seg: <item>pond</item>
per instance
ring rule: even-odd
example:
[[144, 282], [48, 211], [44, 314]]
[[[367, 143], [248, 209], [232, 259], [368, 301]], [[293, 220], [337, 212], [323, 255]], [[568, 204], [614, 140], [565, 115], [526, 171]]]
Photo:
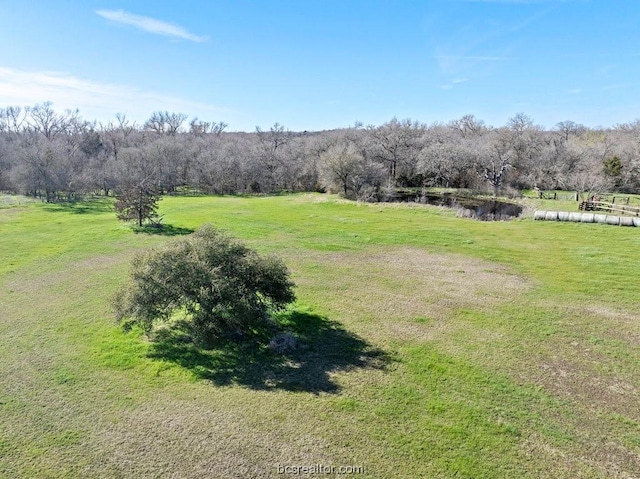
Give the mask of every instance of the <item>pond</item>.
[[459, 211], [460, 216], [472, 218], [485, 221], [499, 221], [508, 220], [519, 217], [522, 213], [524, 207], [513, 203], [480, 197], [456, 195], [452, 193], [423, 193], [419, 191], [398, 191], [388, 195], [383, 201], [390, 202], [413, 202], [423, 204], [442, 206], [455, 209]]

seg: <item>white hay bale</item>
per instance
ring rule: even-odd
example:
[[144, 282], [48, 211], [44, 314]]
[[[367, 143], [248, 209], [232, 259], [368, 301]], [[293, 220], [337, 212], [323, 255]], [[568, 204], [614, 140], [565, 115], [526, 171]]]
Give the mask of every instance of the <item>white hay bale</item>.
[[607, 215], [603, 214], [594, 214], [594, 222], [597, 223], [602, 224], [606, 224], [606, 221]]
[[575, 222], [579, 222], [581, 221], [582, 213], [578, 212], [571, 212], [569, 216], [569, 221]]
[[569, 221], [570, 214], [568, 213], [570, 212], [561, 211], [559, 212], [558, 213], [558, 217], [559, 221]]
[[633, 225], [636, 227], [640, 227], [640, 217], [634, 217], [633, 220]]
[[534, 220], [543, 220], [545, 219], [546, 211], [538, 210], [534, 212]]
[[557, 221], [558, 219], [558, 212], [552, 211], [547, 211], [545, 215], [545, 220], [550, 221]]
[[592, 213], [582, 213], [581, 218], [581, 222], [586, 223], [593, 223], [594, 221], [594, 214]]
[[620, 226], [634, 226], [633, 219], [632, 217], [625, 216], [621, 216], [620, 219]]
[[616, 215], [607, 215], [605, 223], [611, 225], [616, 225], [616, 226], [620, 224], [620, 217]]

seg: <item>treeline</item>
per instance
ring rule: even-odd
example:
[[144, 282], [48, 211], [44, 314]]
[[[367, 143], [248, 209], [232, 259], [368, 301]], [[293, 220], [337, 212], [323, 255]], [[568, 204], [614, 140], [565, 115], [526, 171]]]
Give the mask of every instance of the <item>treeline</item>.
[[470, 114], [450, 122], [427, 125], [416, 121], [394, 119], [380, 126], [357, 124], [348, 128], [317, 132], [292, 132], [277, 123], [267, 130], [256, 128], [255, 133], [227, 132], [225, 122], [205, 122], [180, 113], [157, 111], [143, 124], [136, 124], [120, 114], [107, 124], [85, 121], [77, 111], [56, 112], [50, 102], [30, 107], [0, 108], [0, 190], [17, 192], [51, 201], [72, 200], [86, 194], [114, 195], [132, 186], [151, 187], [160, 194], [191, 190], [214, 194], [251, 193], [271, 193], [285, 191], [334, 191], [350, 198], [368, 201], [377, 200], [394, 188], [431, 186], [484, 189], [495, 194], [511, 194], [523, 189], [566, 189], [584, 195], [607, 191], [640, 192], [640, 120], [606, 129], [591, 129], [571, 121], [561, 122], [550, 131], [538, 126], [525, 114], [517, 114], [501, 127], [492, 127]]

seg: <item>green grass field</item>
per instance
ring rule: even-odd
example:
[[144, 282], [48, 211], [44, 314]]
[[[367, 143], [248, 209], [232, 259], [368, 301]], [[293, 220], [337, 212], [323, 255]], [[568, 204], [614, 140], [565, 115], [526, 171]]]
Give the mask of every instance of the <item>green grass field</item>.
[[159, 477], [194, 478], [333, 477], [325, 474], [281, 474], [283, 466], [344, 466], [364, 469], [345, 477], [380, 478], [640, 478], [640, 360], [639, 229], [579, 223], [534, 222], [530, 219], [493, 223], [458, 218], [446, 209], [403, 204], [356, 204], [325, 195], [307, 194], [271, 197], [169, 197], [161, 201], [161, 213], [173, 232], [189, 231], [206, 222], [221, 227], [263, 253], [275, 253], [285, 260], [297, 285], [298, 303], [280, 318], [304, 340], [304, 347], [284, 358], [263, 349], [237, 345], [206, 351], [166, 338], [152, 344], [139, 333], [123, 333], [115, 324], [109, 309], [109, 298], [125, 278], [134, 251], [172, 240], [170, 236], [136, 233], [117, 221], [108, 201], [55, 205], [12, 201], [0, 206], [0, 478], [136, 478]]

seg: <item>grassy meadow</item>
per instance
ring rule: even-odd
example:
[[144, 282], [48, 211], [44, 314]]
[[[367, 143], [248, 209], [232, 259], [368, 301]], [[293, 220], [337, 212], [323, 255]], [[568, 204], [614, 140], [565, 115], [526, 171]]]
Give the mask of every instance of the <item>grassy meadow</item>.
[[[342, 478], [640, 478], [640, 299], [639, 291], [640, 229], [591, 224], [532, 221], [482, 222], [459, 218], [451, 210], [410, 204], [359, 204], [320, 194], [264, 197], [167, 197], [160, 202], [168, 234], [137, 233], [117, 220], [108, 199], [69, 205], [6, 201], [0, 209], [0, 478], [205, 478], [334, 477], [326, 474], [281, 474], [283, 466], [343, 466], [357, 468]], [[140, 332], [123, 333], [113, 321], [108, 300], [125, 278], [135, 251], [170, 241], [172, 234], [191, 231], [205, 222], [225, 229], [262, 253], [275, 253], [285, 260], [297, 285], [297, 303], [278, 318], [300, 337], [303, 347], [282, 358], [263, 348], [235, 344], [204, 352], [167, 334], [152, 344]], [[530, 200], [529, 208], [553, 209], [543, 201]]]

